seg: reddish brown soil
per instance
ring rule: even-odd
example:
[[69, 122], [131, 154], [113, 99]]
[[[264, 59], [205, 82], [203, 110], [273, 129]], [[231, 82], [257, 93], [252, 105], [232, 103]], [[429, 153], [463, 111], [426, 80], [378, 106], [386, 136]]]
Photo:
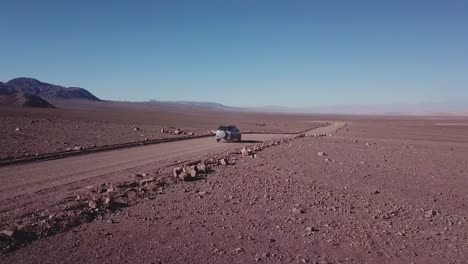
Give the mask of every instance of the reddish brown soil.
[[[59, 101], [54, 101], [60, 109], [23, 109], [0, 107], [0, 159], [34, 156], [34, 155], [72, 150], [76, 147], [91, 148], [116, 144], [165, 138], [178, 136], [161, 132], [162, 127], [172, 132], [178, 127], [187, 133], [191, 132], [197, 135], [206, 134], [221, 124], [229, 123], [237, 125], [243, 132], [259, 132], [290, 133], [320, 126], [322, 124], [303, 122], [305, 120], [310, 120], [311, 116], [274, 114], [259, 114], [232, 112], [220, 112], [195, 109], [187, 109], [156, 107], [144, 105], [126, 104], [115, 106], [110, 103], [88, 103], [89, 105], [79, 105], [86, 109], [64, 109], [67, 102]], [[69, 106], [74, 106], [72, 101]]]
[[[1, 263], [240, 263], [465, 263], [468, 258], [468, 162], [468, 126], [440, 126], [447, 120], [388, 118], [369, 118], [353, 118], [347, 130], [342, 130], [332, 137], [318, 138], [300, 138], [259, 152], [257, 158], [238, 155], [231, 157], [230, 166], [218, 166], [203, 180], [170, 184], [152, 195], [142, 197], [132, 206], [115, 212], [61, 234], [39, 240], [0, 258]], [[150, 175], [159, 176], [159, 165], [155, 164], [152, 168], [146, 167]], [[319, 156], [317, 152], [324, 152], [326, 156]], [[468, 121], [461, 118], [456, 123]]]

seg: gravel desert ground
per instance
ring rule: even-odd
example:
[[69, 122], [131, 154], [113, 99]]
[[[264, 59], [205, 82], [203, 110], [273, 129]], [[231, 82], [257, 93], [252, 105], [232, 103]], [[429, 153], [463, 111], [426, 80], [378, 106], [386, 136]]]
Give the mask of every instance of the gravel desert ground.
[[[4, 201], [1, 210], [2, 229], [9, 230], [19, 227], [32, 232], [18, 232], [18, 241], [23, 236], [24, 244], [4, 244], [0, 263], [277, 263], [464, 263], [468, 257], [468, 230], [467, 226], [468, 190], [468, 119], [461, 117], [343, 117], [339, 121], [346, 121], [346, 126], [323, 137], [298, 137], [279, 135], [259, 139], [249, 144], [231, 144], [229, 149], [205, 151], [182, 157], [174, 157], [62, 185], [43, 189]], [[171, 174], [174, 167], [193, 163], [205, 162], [209, 168], [206, 173], [189, 181], [179, 181]], [[249, 153], [242, 154], [241, 147], [248, 145]], [[39, 166], [44, 163], [17, 166]]]

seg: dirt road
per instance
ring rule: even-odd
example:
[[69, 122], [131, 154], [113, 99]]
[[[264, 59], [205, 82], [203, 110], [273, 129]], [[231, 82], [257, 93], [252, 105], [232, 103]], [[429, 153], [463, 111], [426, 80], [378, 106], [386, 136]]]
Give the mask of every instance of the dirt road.
[[174, 162], [180, 161], [203, 155], [229, 150], [260, 141], [284, 137], [284, 135], [262, 134], [263, 135], [249, 134], [244, 136], [243, 143], [218, 143], [212, 138], [202, 138], [186, 141], [173, 142], [147, 146], [87, 155], [17, 166], [13, 166], [0, 168], [0, 201], [7, 200], [19, 196], [32, 193], [51, 188], [122, 171], [133, 168], [142, 166], [153, 163], [164, 162], [170, 160]]
[[321, 127], [314, 129], [311, 130], [305, 133], [305, 136], [312, 137], [320, 136], [323, 135], [327, 136], [334, 133], [342, 128], [343, 128], [347, 125], [346, 124], [345, 122], [339, 122], [333, 123], [332, 121], [332, 124], [328, 126]]

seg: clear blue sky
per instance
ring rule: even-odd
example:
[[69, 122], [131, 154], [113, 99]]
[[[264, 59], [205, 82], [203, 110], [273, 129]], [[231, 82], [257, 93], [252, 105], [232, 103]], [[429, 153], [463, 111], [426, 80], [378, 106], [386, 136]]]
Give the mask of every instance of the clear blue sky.
[[127, 100], [181, 100], [210, 101], [242, 106], [284, 105], [301, 107], [350, 103], [400, 103], [430, 101], [468, 100], [468, 1], [372, 1], [239, 1], [174, 1], [110, 1], [17, 0], [1, 2], [0, 31], [0, 82], [19, 76], [33, 77], [43, 81], [68, 86], [82, 86], [104, 99]]

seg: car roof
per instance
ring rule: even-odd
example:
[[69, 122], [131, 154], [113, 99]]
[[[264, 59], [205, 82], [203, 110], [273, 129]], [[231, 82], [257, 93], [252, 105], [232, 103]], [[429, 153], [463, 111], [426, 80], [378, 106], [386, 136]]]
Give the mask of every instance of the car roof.
[[236, 126], [232, 125], [221, 125], [217, 128], [219, 129], [234, 128], [238, 128]]

